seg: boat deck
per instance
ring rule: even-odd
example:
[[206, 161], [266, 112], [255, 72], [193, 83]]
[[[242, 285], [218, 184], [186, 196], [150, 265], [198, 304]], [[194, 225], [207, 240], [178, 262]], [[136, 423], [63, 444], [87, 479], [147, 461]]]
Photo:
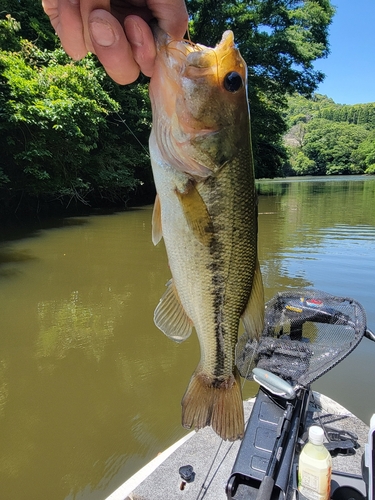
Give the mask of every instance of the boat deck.
[[[233, 467], [241, 442], [224, 442], [209, 427], [197, 432], [191, 432], [173, 447], [167, 450], [147, 465], [110, 495], [106, 500], [176, 500], [180, 499], [193, 500], [227, 500], [225, 488]], [[339, 455], [333, 458], [333, 471], [361, 475], [361, 459], [367, 439], [369, 427], [347, 410], [332, 400], [318, 393], [314, 393], [314, 404], [310, 404], [308, 417], [309, 425], [322, 423], [331, 427], [355, 433], [358, 437], [359, 446], [354, 455]], [[179, 475], [180, 466], [191, 465], [195, 472], [194, 480], [190, 482], [184, 482]], [[245, 417], [247, 421], [251, 411], [254, 400], [244, 401]]]

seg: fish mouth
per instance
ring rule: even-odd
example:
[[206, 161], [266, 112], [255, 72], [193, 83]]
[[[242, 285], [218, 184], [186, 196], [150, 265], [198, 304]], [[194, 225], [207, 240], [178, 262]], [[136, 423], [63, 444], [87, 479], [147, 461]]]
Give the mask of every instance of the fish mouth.
[[221, 41], [217, 44], [215, 48], [208, 47], [185, 39], [180, 40], [176, 40], [172, 38], [158, 26], [153, 26], [153, 31], [158, 50], [159, 56], [163, 56], [165, 67], [174, 72], [176, 77], [186, 77], [192, 79], [202, 78], [208, 75], [218, 75], [218, 67], [228, 66], [241, 72], [246, 66], [240, 55], [233, 60], [233, 49], [235, 49], [234, 36], [232, 31], [228, 30], [223, 33]]
[[188, 54], [193, 52], [197, 49], [199, 45], [192, 42], [186, 39], [173, 39], [168, 33], [163, 30], [156, 24], [152, 24], [151, 26], [156, 44], [157, 48], [157, 52], [159, 55], [163, 55], [164, 59], [171, 59], [176, 58], [179, 64], [185, 61]]

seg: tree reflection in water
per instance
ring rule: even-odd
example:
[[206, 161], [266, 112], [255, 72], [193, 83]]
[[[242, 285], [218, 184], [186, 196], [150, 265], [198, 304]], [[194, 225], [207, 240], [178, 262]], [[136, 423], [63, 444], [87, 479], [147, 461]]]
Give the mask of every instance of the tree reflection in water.
[[101, 303], [82, 300], [78, 291], [73, 291], [68, 299], [44, 301], [38, 302], [38, 316], [40, 328], [37, 340], [37, 357], [45, 357], [50, 356], [59, 359], [65, 357], [70, 349], [82, 349], [87, 357], [92, 357], [99, 361], [104, 351], [105, 346], [113, 337], [116, 318], [120, 316], [130, 296], [130, 292], [120, 295], [112, 293], [107, 289], [106, 294], [107, 296]]

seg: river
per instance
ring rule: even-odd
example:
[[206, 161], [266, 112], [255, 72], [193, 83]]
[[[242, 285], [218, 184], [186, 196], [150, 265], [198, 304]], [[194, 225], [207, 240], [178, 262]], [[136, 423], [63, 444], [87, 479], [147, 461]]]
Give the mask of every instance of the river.
[[[195, 334], [180, 346], [169, 340], [153, 325], [153, 311], [170, 276], [163, 244], [154, 247], [151, 242], [151, 206], [125, 212], [54, 220], [2, 231], [0, 249], [0, 500], [103, 500], [129, 476], [185, 433], [180, 424], [180, 400], [200, 355]], [[352, 296], [366, 308], [369, 327], [375, 330], [375, 179], [367, 177], [337, 177], [259, 182], [259, 253], [267, 300], [278, 291], [299, 287], [314, 287], [336, 295]], [[375, 344], [365, 339], [349, 357], [315, 383], [314, 387], [337, 400], [367, 422], [375, 409]], [[255, 395], [256, 384], [246, 382], [245, 396]]]

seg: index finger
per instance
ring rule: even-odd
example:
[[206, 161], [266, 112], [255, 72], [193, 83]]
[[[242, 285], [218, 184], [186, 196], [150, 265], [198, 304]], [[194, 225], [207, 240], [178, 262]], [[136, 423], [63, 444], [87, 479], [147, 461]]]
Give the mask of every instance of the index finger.
[[49, 17], [52, 25], [60, 39], [61, 43], [68, 55], [69, 55], [74, 59], [81, 59], [86, 55], [87, 51], [83, 37], [83, 26], [80, 11], [79, 0], [42, 0], [43, 9]]
[[83, 35], [86, 47], [88, 51], [95, 53], [95, 50], [91, 40], [89, 28], [89, 18], [92, 11], [97, 10], [103, 10], [111, 13], [111, 4], [110, 0], [79, 0], [82, 21], [83, 23]]
[[149, 9], [157, 20], [160, 27], [174, 38], [179, 39], [183, 38], [187, 30], [188, 20], [188, 14], [184, 0], [148, 0], [147, 3]]

